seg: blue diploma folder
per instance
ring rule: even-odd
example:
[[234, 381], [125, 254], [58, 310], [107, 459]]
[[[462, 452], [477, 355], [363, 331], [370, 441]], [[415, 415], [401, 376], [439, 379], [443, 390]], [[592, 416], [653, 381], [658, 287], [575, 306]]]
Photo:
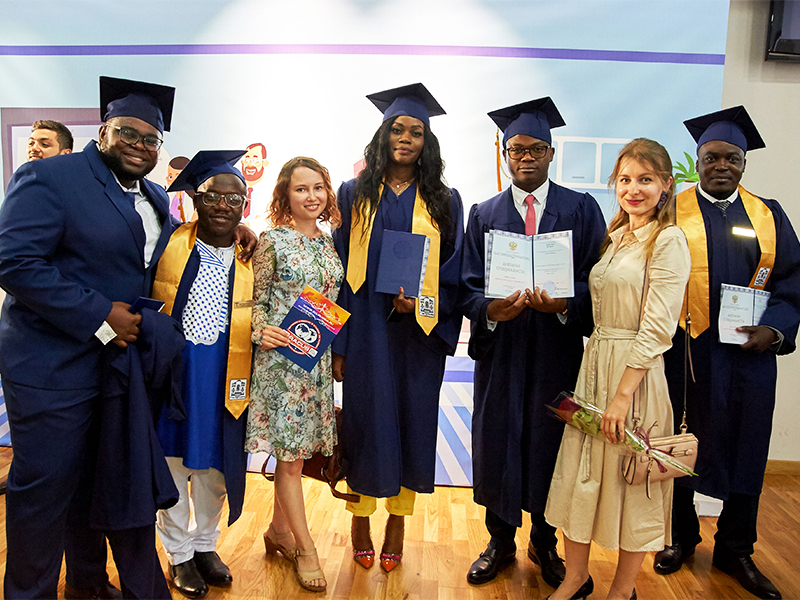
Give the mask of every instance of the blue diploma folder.
[[290, 340], [288, 347], [277, 347], [275, 350], [308, 372], [312, 371], [349, 317], [349, 313], [307, 285], [303, 292], [284, 318], [280, 327], [288, 332]]
[[384, 230], [375, 286], [375, 291], [393, 295], [397, 295], [401, 286], [405, 296], [415, 298], [420, 296], [426, 270], [429, 247], [429, 240], [427, 236], [414, 233]]
[[134, 313], [139, 313], [144, 308], [148, 308], [157, 312], [161, 311], [165, 304], [163, 301], [139, 296], [129, 308], [129, 312]]

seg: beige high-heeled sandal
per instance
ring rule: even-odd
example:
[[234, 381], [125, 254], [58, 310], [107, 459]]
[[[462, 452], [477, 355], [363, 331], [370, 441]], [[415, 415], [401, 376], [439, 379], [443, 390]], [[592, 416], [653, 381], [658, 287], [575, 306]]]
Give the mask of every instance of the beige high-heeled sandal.
[[[327, 581], [321, 568], [310, 571], [305, 571], [300, 569], [297, 557], [302, 556], [316, 556], [317, 552], [315, 548], [310, 550], [303, 550], [299, 547], [295, 549], [295, 567], [296, 575], [299, 585], [306, 590], [314, 592], [324, 592], [327, 588]], [[317, 579], [321, 579], [326, 582], [324, 586], [315, 586], [310, 583]]]
[[[275, 530], [271, 523], [269, 527], [263, 534], [266, 552], [268, 554], [275, 554], [280, 553], [285, 559], [294, 564], [296, 562], [294, 537], [291, 531], [279, 533]], [[286, 544], [287, 541], [292, 543], [290, 546]]]

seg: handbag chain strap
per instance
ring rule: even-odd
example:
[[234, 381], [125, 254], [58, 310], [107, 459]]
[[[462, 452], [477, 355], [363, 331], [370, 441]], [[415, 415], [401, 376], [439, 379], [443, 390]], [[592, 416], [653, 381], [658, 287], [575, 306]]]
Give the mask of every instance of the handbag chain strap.
[[[641, 329], [641, 325], [644, 317], [645, 305], [649, 290], [649, 274], [650, 258], [647, 258], [645, 266], [644, 279], [640, 307], [638, 329]], [[635, 429], [639, 425], [640, 417], [640, 396], [641, 382], [640, 382], [633, 394], [633, 424]]]

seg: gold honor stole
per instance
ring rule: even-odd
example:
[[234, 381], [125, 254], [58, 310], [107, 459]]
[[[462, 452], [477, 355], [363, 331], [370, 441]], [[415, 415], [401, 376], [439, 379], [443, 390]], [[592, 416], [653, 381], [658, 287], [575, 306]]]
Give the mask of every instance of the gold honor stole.
[[[690, 275], [679, 324], [685, 329], [687, 312], [691, 315], [691, 337], [696, 338], [710, 326], [710, 311], [709, 298], [710, 292], [707, 242], [704, 222], [697, 198], [696, 186], [679, 193], [676, 200], [676, 221], [687, 237], [691, 260]], [[776, 232], [773, 214], [763, 201], [740, 186], [738, 191], [749, 219], [755, 231], [761, 254], [758, 266], [748, 287], [763, 290], [773, 269], [776, 249]]]
[[[226, 408], [237, 420], [249, 404], [252, 349], [251, 336], [251, 317], [253, 302], [253, 289], [254, 281], [251, 263], [244, 263], [235, 257], [233, 296], [230, 300], [232, 305], [226, 380], [227, 385]], [[159, 261], [156, 275], [153, 286], [153, 298], [166, 302], [163, 311], [171, 316], [177, 291], [189, 258], [195, 245], [197, 226], [196, 221], [181, 226], [173, 233], [165, 250]], [[237, 254], [241, 249], [238, 245], [236, 249]]]
[[[415, 305], [416, 320], [428, 336], [438, 322], [440, 237], [440, 233], [424, 204], [417, 185], [412, 221], [412, 233], [424, 235], [429, 238], [429, 250], [422, 291]], [[370, 215], [362, 214], [360, 220], [354, 206], [352, 217], [353, 223], [358, 220], [361, 225], [359, 234], [351, 228], [349, 246], [348, 264], [346, 278], [353, 292], [356, 293], [366, 279], [369, 244], [374, 221], [374, 213]], [[379, 198], [382, 197], [383, 183], [379, 188]]]

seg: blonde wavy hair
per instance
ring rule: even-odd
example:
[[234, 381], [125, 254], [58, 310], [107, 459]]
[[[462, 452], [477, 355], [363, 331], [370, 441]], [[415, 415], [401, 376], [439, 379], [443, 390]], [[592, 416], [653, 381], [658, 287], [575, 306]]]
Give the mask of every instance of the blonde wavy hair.
[[[636, 138], [627, 144], [620, 152], [608, 181], [609, 189], [613, 189], [616, 199], [616, 183], [623, 163], [628, 160], [633, 160], [650, 167], [665, 185], [672, 179], [672, 164], [671, 159], [666, 149], [656, 141], [644, 138]], [[651, 257], [658, 235], [667, 227], [675, 223], [675, 184], [673, 179], [667, 191], [668, 196], [666, 202], [662, 208], [656, 211], [652, 218], [658, 223], [645, 243], [647, 258]], [[601, 256], [611, 244], [610, 233], [629, 223], [629, 215], [620, 207], [618, 212], [609, 223], [607, 235], [601, 246]]]

